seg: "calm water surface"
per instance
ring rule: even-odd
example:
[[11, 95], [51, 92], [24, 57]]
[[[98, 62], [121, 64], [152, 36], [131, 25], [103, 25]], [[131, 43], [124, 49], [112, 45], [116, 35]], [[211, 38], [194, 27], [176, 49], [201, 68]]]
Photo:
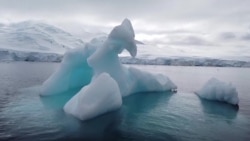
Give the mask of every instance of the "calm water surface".
[[[209, 140], [220, 141], [221, 140], [250, 141], [250, 133], [250, 72], [250, 68], [226, 68], [192, 67], [147, 66], [132, 66], [154, 73], [163, 73], [170, 77], [178, 87], [178, 94], [173, 94], [168, 92], [158, 93], [142, 93], [129, 96], [123, 99], [123, 105], [120, 110], [106, 114], [97, 118], [84, 122], [78, 120], [65, 114], [62, 109], [66, 101], [79, 90], [73, 90], [58, 96], [44, 97], [39, 97], [39, 90], [41, 85], [57, 68], [60, 65], [56, 63], [37, 63], [15, 62], [13, 63], [0, 63], [0, 140], [29, 140], [93, 140], [153, 140], [172, 141], [187, 140], [192, 141]], [[227, 104], [203, 100], [199, 99], [193, 92], [201, 88], [204, 83], [211, 77], [215, 77], [223, 81], [230, 82], [237, 88], [240, 100], [240, 109], [238, 110]]]

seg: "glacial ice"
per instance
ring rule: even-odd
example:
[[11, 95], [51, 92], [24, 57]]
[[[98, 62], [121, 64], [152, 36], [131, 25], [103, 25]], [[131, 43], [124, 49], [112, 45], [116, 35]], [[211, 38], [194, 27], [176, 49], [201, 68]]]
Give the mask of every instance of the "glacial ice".
[[198, 91], [196, 93], [199, 97], [210, 100], [213, 100], [225, 102], [234, 105], [238, 105], [239, 101], [238, 96], [238, 94], [235, 87], [230, 83], [226, 83], [219, 80], [215, 78], [212, 78], [208, 80], [202, 88]]
[[82, 120], [88, 119], [116, 109], [121, 106], [121, 101], [117, 95], [121, 97], [140, 92], [157, 91], [169, 91], [177, 89], [176, 85], [167, 77], [161, 74], [154, 74], [136, 69], [137, 68], [123, 66], [120, 61], [118, 55], [125, 49], [129, 52], [132, 57], [135, 57], [137, 53], [136, 41], [134, 40], [135, 34], [131, 22], [126, 18], [122, 23], [122, 24], [115, 27], [104, 42], [93, 42], [87, 43], [84, 47], [75, 49], [67, 52], [60, 67], [49, 79], [45, 81], [42, 87], [41, 95], [50, 95], [62, 93], [74, 88], [82, 88], [72, 99], [67, 102], [64, 108], [65, 112], [74, 116]]
[[90, 119], [104, 113], [118, 109], [121, 105], [122, 103], [122, 98], [119, 89], [118, 85], [114, 79], [108, 74], [106, 73], [102, 73], [96, 78], [88, 85], [84, 87], [74, 96], [68, 101], [64, 107], [64, 111], [67, 113], [72, 115], [82, 120], [85, 120]]
[[169, 78], [165, 76], [160, 76], [156, 74], [153, 74], [146, 72], [133, 68], [128, 67], [124, 67], [120, 62], [118, 55], [120, 53], [126, 48], [133, 58], [137, 53], [137, 47], [135, 43], [134, 36], [134, 31], [132, 26], [129, 20], [125, 19], [121, 25], [115, 27], [111, 32], [101, 48], [98, 48], [87, 60], [89, 65], [94, 71], [94, 77], [98, 76], [101, 73], [106, 72], [110, 74], [117, 82], [119, 86], [122, 96], [126, 96], [133, 93], [149, 91], [165, 91], [175, 89], [177, 88]]
[[82, 87], [88, 84], [90, 81], [92, 77], [93, 73], [93, 69], [88, 66], [87, 61], [86, 61], [90, 54], [95, 50], [94, 46], [89, 45], [88, 43], [84, 48], [77, 48], [70, 50], [65, 54], [62, 62], [59, 68], [43, 83], [40, 95], [44, 96], [48, 95], [59, 94], [68, 91], [68, 90]]

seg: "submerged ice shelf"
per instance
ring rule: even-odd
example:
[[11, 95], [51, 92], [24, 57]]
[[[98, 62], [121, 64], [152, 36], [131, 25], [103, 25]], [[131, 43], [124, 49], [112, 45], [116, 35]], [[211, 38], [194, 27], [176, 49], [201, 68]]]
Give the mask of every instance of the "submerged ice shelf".
[[59, 69], [47, 80], [43, 84], [40, 94], [43, 96], [58, 94], [62, 93], [71, 89], [82, 87], [82, 88], [73, 98], [68, 101], [64, 107], [64, 111], [82, 120], [86, 120], [107, 112], [118, 109], [121, 105], [121, 97], [140, 92], [167, 91], [176, 90], [177, 87], [168, 77], [161, 74], [154, 74], [147, 72], [145, 72], [135, 68], [123, 66], [120, 61], [118, 55], [125, 49], [129, 52], [132, 57], [135, 57], [137, 53], [136, 41], [134, 40], [135, 34], [131, 23], [127, 18], [121, 23], [123, 24], [117, 26], [113, 29], [104, 43], [96, 42], [87, 43], [84, 47], [71, 50], [67, 52], [63, 60]]

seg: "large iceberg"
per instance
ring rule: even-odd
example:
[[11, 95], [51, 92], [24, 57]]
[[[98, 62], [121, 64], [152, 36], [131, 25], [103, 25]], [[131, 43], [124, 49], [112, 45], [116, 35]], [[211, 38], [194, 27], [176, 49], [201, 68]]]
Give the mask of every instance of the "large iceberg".
[[[50, 95], [59, 94], [75, 88], [82, 88], [75, 96], [66, 103], [64, 110], [65, 112], [83, 120], [91, 118], [112, 110], [119, 108], [120, 104], [120, 100], [117, 95], [121, 97], [140, 92], [156, 91], [169, 91], [177, 89], [176, 85], [166, 76], [159, 74], [154, 74], [131, 67], [126, 67], [121, 64], [118, 54], [119, 54], [125, 49], [129, 52], [132, 57], [135, 57], [137, 53], [136, 41], [134, 40], [135, 34], [131, 22], [126, 18], [122, 23], [122, 24], [115, 27], [104, 42], [93, 42], [87, 43], [84, 47], [75, 49], [67, 52], [60, 67], [49, 79], [44, 82], [41, 92], [41, 95]], [[118, 86], [119, 93], [114, 91]], [[93, 106], [95, 107], [88, 106], [89, 102]]]
[[230, 104], [238, 106], [239, 101], [238, 94], [235, 87], [230, 83], [226, 83], [219, 80], [215, 78], [212, 78], [208, 80], [202, 88], [198, 91], [196, 93], [199, 97], [210, 100], [213, 100], [225, 102]]

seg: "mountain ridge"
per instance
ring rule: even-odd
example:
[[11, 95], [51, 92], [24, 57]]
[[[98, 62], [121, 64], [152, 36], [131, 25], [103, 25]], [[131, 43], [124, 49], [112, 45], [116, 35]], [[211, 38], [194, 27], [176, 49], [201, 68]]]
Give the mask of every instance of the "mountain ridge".
[[0, 48], [10, 49], [21, 50], [41, 51], [54, 52], [65, 52], [65, 50], [71, 49], [71, 48], [84, 46], [86, 44], [81, 40], [83, 39], [78, 38], [63, 30], [52, 25], [51, 25], [44, 23], [33, 21], [23, 21], [25, 22], [14, 23], [7, 25], [3, 25], [3, 23], [0, 27]]

